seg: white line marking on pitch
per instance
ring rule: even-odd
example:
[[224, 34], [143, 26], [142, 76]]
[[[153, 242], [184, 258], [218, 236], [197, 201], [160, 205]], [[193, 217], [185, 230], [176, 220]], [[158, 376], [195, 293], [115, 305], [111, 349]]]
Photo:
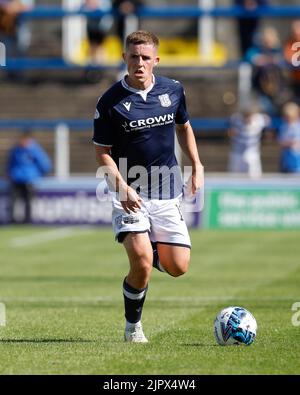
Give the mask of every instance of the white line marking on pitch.
[[36, 297], [32, 296], [18, 297], [1, 297], [0, 295], [0, 301], [5, 302], [17, 302], [40, 303], [52, 302], [63, 303], [73, 303], [71, 302], [78, 303], [84, 303], [107, 302], [117, 302], [117, 299], [114, 299], [110, 297], [101, 297], [103, 296], [95, 297], [84, 297], [86, 298], [73, 296], [67, 297]]
[[44, 231], [25, 236], [17, 237], [11, 239], [9, 243], [11, 247], [27, 247], [62, 239], [73, 236], [74, 234], [78, 234], [82, 232], [91, 231], [93, 230], [93, 228], [85, 227], [75, 228], [77, 227], [65, 227], [62, 228]]
[[[148, 296], [149, 302], [172, 302], [176, 303], [181, 302], [199, 303], [210, 302], [218, 302], [247, 300], [247, 302], [255, 302], [259, 301], [263, 302], [282, 301], [290, 301], [295, 299], [295, 297], [261, 297], [253, 298], [238, 296], [218, 296], [180, 297], [152, 297]], [[53, 302], [60, 303], [93, 303], [106, 302], [117, 303], [121, 301], [121, 297], [119, 298], [107, 297], [103, 296], [87, 297], [72, 296], [60, 297], [51, 296], [47, 297], [23, 296], [25, 297], [10, 297], [0, 296], [0, 302], [16, 302], [39, 303], [49, 303]]]

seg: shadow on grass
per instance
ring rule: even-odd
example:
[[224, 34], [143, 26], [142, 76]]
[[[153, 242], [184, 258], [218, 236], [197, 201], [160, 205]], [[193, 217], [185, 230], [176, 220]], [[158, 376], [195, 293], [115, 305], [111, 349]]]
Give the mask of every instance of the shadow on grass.
[[16, 343], [14, 344], [21, 343], [37, 343], [35, 344], [42, 343], [91, 343], [96, 342], [96, 340], [78, 339], [0, 339], [0, 344], [7, 343]]
[[182, 346], [189, 347], [207, 347], [205, 348], [210, 347], [221, 347], [217, 344], [211, 343], [200, 343], [194, 342], [196, 343], [185, 343], [181, 344]]

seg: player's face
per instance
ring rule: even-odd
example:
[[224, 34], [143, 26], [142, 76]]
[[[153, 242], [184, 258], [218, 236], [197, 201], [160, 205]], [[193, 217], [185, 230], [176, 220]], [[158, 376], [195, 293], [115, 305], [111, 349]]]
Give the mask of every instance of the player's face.
[[137, 89], [147, 89], [152, 82], [152, 78], [153, 68], [157, 65], [159, 61], [159, 57], [157, 55], [157, 48], [150, 44], [142, 44], [138, 45], [130, 44], [126, 51], [123, 55], [123, 58], [127, 66], [128, 72], [128, 81], [129, 85]]

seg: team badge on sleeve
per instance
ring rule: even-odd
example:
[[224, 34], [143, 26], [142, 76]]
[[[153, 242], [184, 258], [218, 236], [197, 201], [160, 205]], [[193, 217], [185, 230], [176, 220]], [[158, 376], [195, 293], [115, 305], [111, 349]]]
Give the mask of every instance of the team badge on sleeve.
[[94, 115], [94, 119], [99, 119], [100, 118], [100, 114], [97, 108]]
[[171, 102], [170, 98], [168, 94], [163, 94], [158, 96], [162, 107], [167, 107], [171, 106], [172, 103]]
[[131, 102], [126, 102], [124, 103], [123, 104], [123, 105], [127, 110], [129, 113], [131, 106]]

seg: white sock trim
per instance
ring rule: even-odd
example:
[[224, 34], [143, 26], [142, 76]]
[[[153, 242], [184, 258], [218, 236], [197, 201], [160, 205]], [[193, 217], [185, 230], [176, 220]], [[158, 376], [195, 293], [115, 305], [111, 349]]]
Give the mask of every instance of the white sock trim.
[[139, 321], [136, 323], [132, 323], [126, 320], [126, 329], [130, 329], [134, 328], [138, 326], [141, 326], [141, 321]]
[[147, 289], [146, 289], [139, 293], [132, 293], [128, 291], [123, 287], [123, 294], [128, 298], [132, 300], [138, 300], [142, 299], [145, 295], [147, 291]]

